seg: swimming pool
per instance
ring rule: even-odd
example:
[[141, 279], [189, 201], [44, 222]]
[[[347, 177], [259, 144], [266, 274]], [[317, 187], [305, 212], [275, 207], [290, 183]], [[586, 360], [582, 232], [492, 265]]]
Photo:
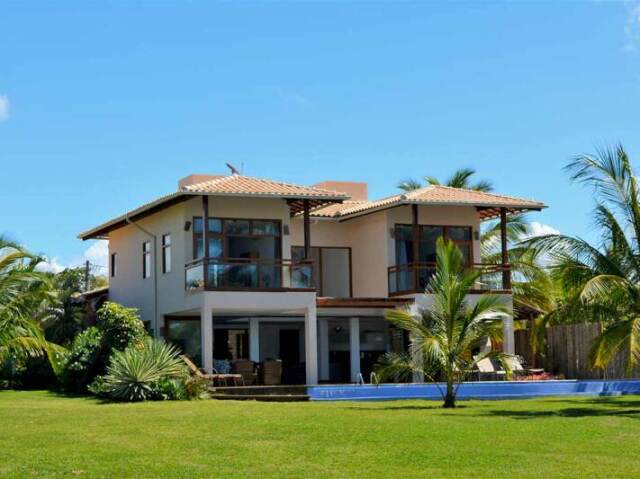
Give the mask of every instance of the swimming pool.
[[[570, 380], [471, 382], [463, 383], [458, 390], [458, 399], [512, 399], [551, 396], [600, 396], [634, 394], [640, 394], [640, 379], [628, 380]], [[322, 385], [308, 387], [307, 392], [311, 400], [320, 401], [354, 401], [415, 399], [440, 400], [441, 396], [437, 386], [431, 383], [427, 384], [413, 384], [348, 385]]]

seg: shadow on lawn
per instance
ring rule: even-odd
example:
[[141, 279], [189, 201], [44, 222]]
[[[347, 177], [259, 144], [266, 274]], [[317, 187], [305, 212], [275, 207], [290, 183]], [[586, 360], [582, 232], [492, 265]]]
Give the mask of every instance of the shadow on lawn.
[[[576, 418], [591, 417], [623, 417], [636, 419], [640, 419], [640, 398], [624, 400], [613, 400], [603, 397], [604, 398], [581, 399], [563, 399], [549, 400], [549, 409], [543, 410], [513, 410], [491, 409], [482, 412], [481, 414], [485, 416], [498, 417], [507, 417], [515, 419], [530, 419], [550, 417]], [[561, 407], [566, 404], [575, 405], [575, 407]]]
[[[382, 405], [378, 407], [364, 406], [346, 406], [341, 409], [365, 411], [412, 411], [410, 410], [421, 411], [443, 410], [442, 403], [434, 401], [428, 401], [433, 404], [425, 405]], [[462, 404], [458, 404], [455, 409], [464, 409], [468, 407]]]

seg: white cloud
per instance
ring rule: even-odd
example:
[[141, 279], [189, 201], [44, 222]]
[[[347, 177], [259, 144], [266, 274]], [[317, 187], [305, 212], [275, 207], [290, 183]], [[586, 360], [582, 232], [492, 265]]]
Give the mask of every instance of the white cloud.
[[87, 259], [91, 264], [101, 266], [105, 268], [107, 267], [108, 259], [108, 242], [105, 240], [97, 240], [86, 249], [82, 256], [81, 263], [84, 263]]
[[560, 231], [553, 227], [549, 225], [534, 221], [529, 224], [531, 233], [530, 236], [531, 237], [541, 236], [555, 234], [560, 234]]
[[624, 28], [625, 38], [624, 51], [635, 51], [640, 43], [640, 2], [631, 2], [626, 5], [627, 13], [627, 20]]
[[4, 95], [0, 95], [0, 122], [5, 121], [9, 118], [10, 103], [9, 100], [8, 96]]
[[63, 263], [57, 258], [47, 258], [45, 262], [41, 263], [38, 268], [39, 270], [57, 273], [67, 268], [75, 268], [83, 266], [87, 260], [92, 264], [92, 274], [107, 275], [108, 253], [108, 242], [104, 240], [97, 240], [90, 245], [81, 255], [73, 257], [68, 263]]
[[45, 262], [39, 263], [36, 270], [47, 272], [58, 273], [64, 270], [65, 266], [60, 263], [57, 258], [50, 258], [52, 259], [47, 258]]

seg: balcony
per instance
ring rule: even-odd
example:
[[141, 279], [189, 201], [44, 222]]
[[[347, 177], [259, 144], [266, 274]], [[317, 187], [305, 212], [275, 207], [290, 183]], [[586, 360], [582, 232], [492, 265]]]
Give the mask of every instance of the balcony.
[[185, 264], [185, 287], [187, 291], [315, 291], [314, 276], [314, 260], [305, 260], [295, 261], [284, 259], [209, 258], [201, 258]]
[[[388, 286], [389, 296], [397, 296], [424, 292], [436, 270], [436, 263], [409, 263], [400, 265], [392, 266], [388, 268]], [[497, 292], [506, 292], [510, 291], [510, 286], [506, 287], [510, 281], [507, 277], [510, 270], [510, 265], [506, 264], [474, 264], [473, 268], [480, 271], [481, 275], [473, 292], [481, 293], [490, 291]]]

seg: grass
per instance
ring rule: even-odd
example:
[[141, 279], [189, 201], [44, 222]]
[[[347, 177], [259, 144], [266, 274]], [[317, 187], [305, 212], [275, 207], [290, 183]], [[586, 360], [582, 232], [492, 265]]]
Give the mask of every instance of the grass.
[[189, 477], [293, 477], [370, 477], [542, 477], [640, 477], [640, 396], [616, 398], [553, 398], [517, 401], [469, 401], [456, 410], [442, 410], [436, 403], [419, 401], [352, 403], [266, 403], [223, 401], [168, 402], [128, 404], [102, 404], [92, 399], [63, 397], [47, 392], [26, 392], [0, 391], [0, 477]]

